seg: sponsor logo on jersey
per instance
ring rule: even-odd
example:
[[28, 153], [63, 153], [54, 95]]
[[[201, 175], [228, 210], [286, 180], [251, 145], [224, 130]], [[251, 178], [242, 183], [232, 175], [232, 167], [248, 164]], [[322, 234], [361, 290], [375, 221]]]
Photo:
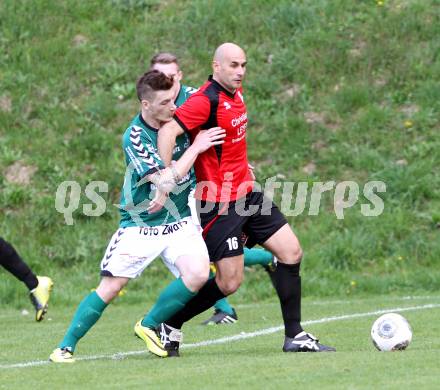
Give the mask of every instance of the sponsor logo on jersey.
[[139, 233], [140, 235], [149, 236], [168, 235], [173, 233], [179, 230], [185, 225], [189, 222], [184, 220], [179, 222], [154, 227], [140, 227], [139, 229]]
[[247, 121], [247, 112], [245, 112], [237, 118], [232, 119], [231, 121], [231, 125], [234, 127], [238, 126], [244, 122]]

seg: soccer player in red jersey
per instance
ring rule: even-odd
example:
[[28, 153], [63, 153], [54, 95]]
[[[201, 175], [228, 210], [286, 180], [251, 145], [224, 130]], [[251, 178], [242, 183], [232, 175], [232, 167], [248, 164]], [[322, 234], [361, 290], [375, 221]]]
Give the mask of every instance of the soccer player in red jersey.
[[[178, 108], [197, 90], [191, 87], [181, 84], [183, 74], [179, 64], [178, 58], [173, 53], [162, 52], [155, 55], [151, 60], [150, 70], [157, 70], [174, 79], [177, 96], [174, 103]], [[272, 254], [264, 249], [248, 248], [244, 248], [244, 263], [245, 267], [260, 265], [265, 269], [270, 277], [273, 270], [276, 260]], [[214, 314], [207, 320], [202, 323], [206, 325], [217, 324], [234, 324], [238, 319], [236, 311], [229, 303], [226, 297], [216, 302], [214, 306]], [[195, 207], [195, 199], [191, 195], [189, 200], [192, 213], [196, 214]], [[215, 275], [215, 266], [211, 266], [210, 278]], [[194, 219], [197, 220], [197, 224], [199, 224], [197, 215]], [[193, 184], [195, 185], [195, 175]]]
[[[334, 351], [334, 348], [319, 343], [317, 338], [303, 330], [300, 323], [301, 309], [301, 279], [299, 274], [302, 252], [298, 239], [277, 206], [254, 187], [254, 181], [249, 169], [246, 150], [247, 112], [243, 96], [242, 84], [246, 71], [246, 55], [240, 47], [232, 43], [224, 43], [216, 49], [213, 61], [213, 76], [175, 112], [174, 119], [160, 129], [158, 137], [158, 150], [165, 164], [170, 164], [176, 137], [186, 131], [193, 140], [200, 130], [218, 126], [226, 131], [225, 143], [211, 148], [199, 155], [194, 165], [197, 179], [196, 195], [203, 233], [211, 261], [216, 263], [217, 273], [215, 279], [210, 279], [193, 299], [178, 313], [161, 325], [161, 332], [170, 356], [178, 355], [180, 330], [183, 323], [212, 306], [216, 301], [236, 291], [243, 280], [243, 244], [249, 247], [259, 244], [274, 254], [279, 261], [272, 277], [280, 302], [285, 328], [284, 352], [311, 352]], [[247, 237], [246, 243], [241, 239]]]

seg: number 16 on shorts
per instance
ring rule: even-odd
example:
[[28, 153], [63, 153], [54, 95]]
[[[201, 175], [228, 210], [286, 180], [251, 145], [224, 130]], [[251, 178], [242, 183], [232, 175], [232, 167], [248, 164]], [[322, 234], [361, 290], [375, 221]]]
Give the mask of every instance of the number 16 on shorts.
[[229, 250], [234, 250], [238, 249], [238, 241], [237, 237], [227, 238], [226, 242], [228, 246]]

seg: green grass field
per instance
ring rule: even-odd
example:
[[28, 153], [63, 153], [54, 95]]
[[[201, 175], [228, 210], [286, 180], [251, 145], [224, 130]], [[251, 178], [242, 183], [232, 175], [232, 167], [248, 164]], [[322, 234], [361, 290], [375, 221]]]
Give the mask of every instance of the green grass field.
[[[307, 330], [321, 337], [322, 341], [337, 347], [337, 353], [319, 354], [286, 354], [281, 352], [283, 334], [279, 327], [282, 323], [277, 303], [269, 301], [258, 304], [237, 305], [239, 320], [238, 324], [206, 327], [198, 325], [204, 317], [200, 316], [187, 325], [180, 358], [160, 359], [144, 352], [143, 343], [133, 336], [133, 324], [145, 309], [141, 305], [125, 305], [123, 299], [108, 308], [98, 324], [80, 343], [76, 352], [77, 362], [72, 365], [55, 365], [47, 361], [48, 356], [62, 336], [74, 308], [53, 308], [45, 322], [33, 323], [31, 316], [22, 316], [19, 310], [3, 309], [1, 316], [3, 337], [0, 342], [0, 388], [85, 388], [89, 389], [116, 388], [216, 388], [297, 388], [370, 389], [405, 389], [409, 388], [432, 389], [438, 388], [440, 352], [440, 335], [439, 328], [440, 296], [397, 297], [378, 296], [363, 299], [343, 300], [304, 300], [303, 315]], [[385, 353], [376, 351], [370, 340], [370, 327], [382, 310], [402, 310], [413, 327], [413, 341], [406, 351]]]
[[[0, 0], [0, 235], [12, 243], [37, 274], [48, 274], [56, 281], [48, 320], [36, 325], [31, 315], [22, 316], [22, 308], [31, 311], [24, 286], [0, 268], [0, 388], [247, 388], [423, 389], [438, 388], [440, 352], [439, 307], [405, 311], [415, 333], [408, 351], [400, 353], [378, 353], [369, 340], [370, 326], [381, 309], [439, 304], [440, 276], [440, 0], [432, 0], [130, 0]], [[132, 327], [171, 277], [159, 262], [154, 262], [141, 278], [131, 283], [127, 293], [108, 309], [103, 318], [77, 349], [78, 364], [67, 367], [48, 365], [47, 358], [63, 334], [80, 299], [98, 283], [97, 266], [120, 218], [117, 209], [124, 172], [121, 135], [138, 109], [134, 87], [135, 79], [147, 69], [150, 57], [160, 51], [173, 51], [180, 57], [186, 85], [199, 86], [206, 80], [214, 48], [224, 41], [234, 41], [247, 51], [248, 67], [244, 85], [249, 119], [247, 134], [249, 156], [260, 182], [275, 176], [282, 182], [305, 183], [355, 181], [361, 189], [359, 201], [338, 220], [334, 210], [334, 190], [324, 194], [318, 215], [309, 215], [310, 193], [303, 214], [287, 218], [300, 239], [305, 255], [301, 270], [303, 285], [303, 316], [306, 321], [358, 313], [362, 316], [310, 324], [306, 328], [339, 349], [332, 355], [288, 355], [281, 353], [282, 331], [248, 337], [240, 332], [257, 332], [282, 324], [265, 271], [257, 268], [248, 269], [247, 280], [232, 299], [241, 320], [234, 326], [203, 328], [198, 317], [185, 332], [185, 347], [179, 360], [158, 360], [143, 352], [141, 342], [133, 337]], [[82, 188], [79, 207], [73, 214], [74, 225], [66, 226], [64, 216], [55, 209], [55, 194], [60, 183], [73, 180]], [[371, 180], [386, 182], [383, 214], [368, 219], [361, 214], [362, 187]], [[102, 194], [108, 207], [101, 217], [89, 217], [84, 214], [85, 187], [94, 180], [108, 183], [108, 192]], [[241, 339], [202, 346], [195, 344], [241, 334]], [[294, 186], [287, 209], [292, 209], [298, 190]], [[403, 295], [417, 295], [418, 299], [402, 299]]]
[[[248, 65], [244, 86], [249, 118], [247, 140], [250, 160], [260, 182], [275, 176], [284, 182], [355, 181], [362, 188], [369, 180], [380, 180], [387, 184], [387, 192], [382, 194], [385, 210], [379, 217], [367, 218], [360, 213], [362, 198], [340, 219], [335, 218], [333, 191], [324, 194], [319, 215], [309, 215], [309, 199], [303, 214], [289, 218], [305, 250], [304, 287], [307, 296], [353, 295], [352, 281], [356, 281], [356, 291], [373, 294], [431, 292], [440, 290], [440, 170], [440, 129], [439, 125], [440, 95], [440, 3], [436, 0], [299, 0], [195, 0], [122, 0], [100, 1], [2, 0], [0, 10], [0, 234], [13, 244], [38, 273], [50, 273], [57, 280], [62, 278], [65, 288], [57, 293], [54, 303], [69, 304], [77, 299], [78, 286], [93, 288], [97, 280], [89, 281], [120, 219], [116, 208], [125, 171], [120, 137], [138, 108], [134, 88], [135, 79], [146, 70], [150, 56], [165, 49], [180, 55], [185, 84], [200, 86], [211, 71], [210, 63], [215, 46], [225, 41], [235, 41], [247, 51]], [[74, 226], [67, 226], [55, 207], [56, 188], [65, 180], [78, 181], [82, 190], [79, 208], [73, 214]], [[86, 217], [83, 212], [86, 185], [95, 180], [108, 182], [109, 192], [102, 194], [109, 207], [101, 217]], [[0, 303], [17, 302], [22, 293], [21, 286], [8, 281], [1, 273]], [[254, 300], [266, 298], [258, 283], [253, 283], [248, 295]], [[20, 169], [24, 171], [28, 181], [17, 178]], [[292, 204], [297, 196], [296, 185], [292, 191]], [[160, 283], [167, 273], [160, 271]]]

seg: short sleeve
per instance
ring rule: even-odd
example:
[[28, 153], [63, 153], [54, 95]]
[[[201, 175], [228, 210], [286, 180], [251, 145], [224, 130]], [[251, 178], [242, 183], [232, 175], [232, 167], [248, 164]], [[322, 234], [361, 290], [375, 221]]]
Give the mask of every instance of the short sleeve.
[[196, 93], [189, 98], [184, 104], [177, 109], [175, 113], [174, 118], [182, 128], [182, 129], [186, 131], [190, 131], [195, 129], [207, 122], [210, 114], [210, 103], [208, 97], [200, 93]]
[[127, 163], [131, 164], [132, 166], [137, 172], [139, 176], [144, 177], [165, 168], [163, 163], [157, 151], [142, 131], [141, 127], [133, 126], [130, 131], [129, 136], [124, 139], [124, 151]]

